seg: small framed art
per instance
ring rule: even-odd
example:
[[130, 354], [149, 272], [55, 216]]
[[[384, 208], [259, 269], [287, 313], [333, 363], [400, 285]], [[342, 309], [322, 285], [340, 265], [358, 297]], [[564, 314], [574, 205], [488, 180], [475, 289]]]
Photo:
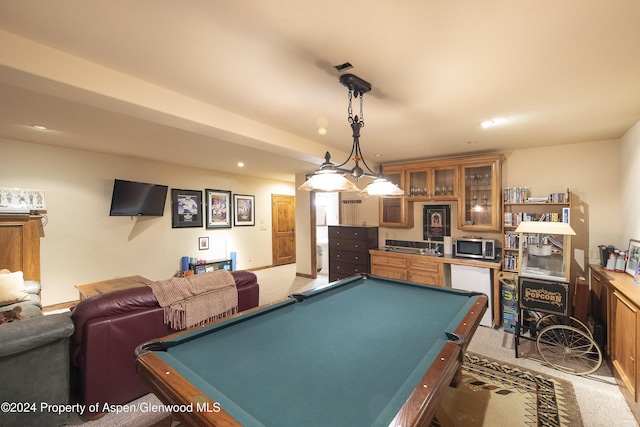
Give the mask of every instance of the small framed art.
[[208, 250], [209, 248], [209, 237], [200, 237], [199, 240], [199, 250]]
[[251, 195], [245, 195], [233, 194], [234, 202], [234, 226], [255, 226], [255, 197]]
[[205, 190], [206, 198], [206, 228], [210, 229], [221, 228], [231, 228], [231, 191], [207, 189]]
[[635, 277], [638, 268], [640, 264], [640, 240], [630, 239], [628, 251], [627, 256], [626, 273], [630, 274], [630, 275]]
[[171, 189], [172, 201], [172, 228], [202, 227], [203, 223], [202, 206], [202, 191], [178, 189]]

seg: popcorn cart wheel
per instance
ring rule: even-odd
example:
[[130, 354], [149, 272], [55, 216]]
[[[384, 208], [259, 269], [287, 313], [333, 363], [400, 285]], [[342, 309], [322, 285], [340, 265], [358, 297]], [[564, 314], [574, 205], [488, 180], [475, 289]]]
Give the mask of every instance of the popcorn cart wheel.
[[555, 369], [566, 373], [578, 375], [587, 375], [596, 371], [602, 365], [602, 354], [600, 349], [593, 339], [591, 335], [578, 328], [562, 324], [558, 324], [545, 327], [539, 332], [536, 341], [536, 346], [539, 353], [544, 360]]

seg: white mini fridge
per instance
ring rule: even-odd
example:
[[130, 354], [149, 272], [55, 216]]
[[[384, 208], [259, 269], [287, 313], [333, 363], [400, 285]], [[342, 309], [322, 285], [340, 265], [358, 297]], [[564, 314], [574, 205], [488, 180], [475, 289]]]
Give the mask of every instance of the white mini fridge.
[[491, 327], [493, 326], [492, 317], [492, 305], [493, 307], [492, 296], [491, 269], [487, 268], [475, 267], [453, 264], [451, 266], [451, 284], [452, 288], [468, 291], [480, 292], [486, 294], [488, 298], [488, 306], [486, 312], [481, 320], [480, 325]]

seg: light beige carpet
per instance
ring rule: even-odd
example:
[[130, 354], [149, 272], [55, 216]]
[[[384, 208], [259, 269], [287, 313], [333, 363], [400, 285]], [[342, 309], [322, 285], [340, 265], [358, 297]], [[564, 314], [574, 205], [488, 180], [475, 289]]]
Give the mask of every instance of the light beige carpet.
[[432, 423], [432, 427], [477, 426], [507, 427], [516, 426], [545, 426], [582, 427], [582, 421], [572, 386], [569, 382], [533, 371], [526, 370], [473, 353], [467, 353], [465, 357], [462, 380], [457, 388], [449, 388]]

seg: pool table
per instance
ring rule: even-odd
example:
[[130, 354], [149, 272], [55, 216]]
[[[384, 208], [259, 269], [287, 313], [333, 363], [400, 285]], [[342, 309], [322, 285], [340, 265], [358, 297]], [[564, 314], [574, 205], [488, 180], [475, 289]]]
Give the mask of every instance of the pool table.
[[481, 294], [423, 285], [362, 274], [333, 283], [325, 287], [244, 312], [218, 322], [178, 333], [142, 344], [136, 351], [138, 375], [176, 416], [189, 425], [238, 426], [329, 426], [428, 425], [447, 388], [459, 374], [464, 353], [487, 307], [487, 297]]

